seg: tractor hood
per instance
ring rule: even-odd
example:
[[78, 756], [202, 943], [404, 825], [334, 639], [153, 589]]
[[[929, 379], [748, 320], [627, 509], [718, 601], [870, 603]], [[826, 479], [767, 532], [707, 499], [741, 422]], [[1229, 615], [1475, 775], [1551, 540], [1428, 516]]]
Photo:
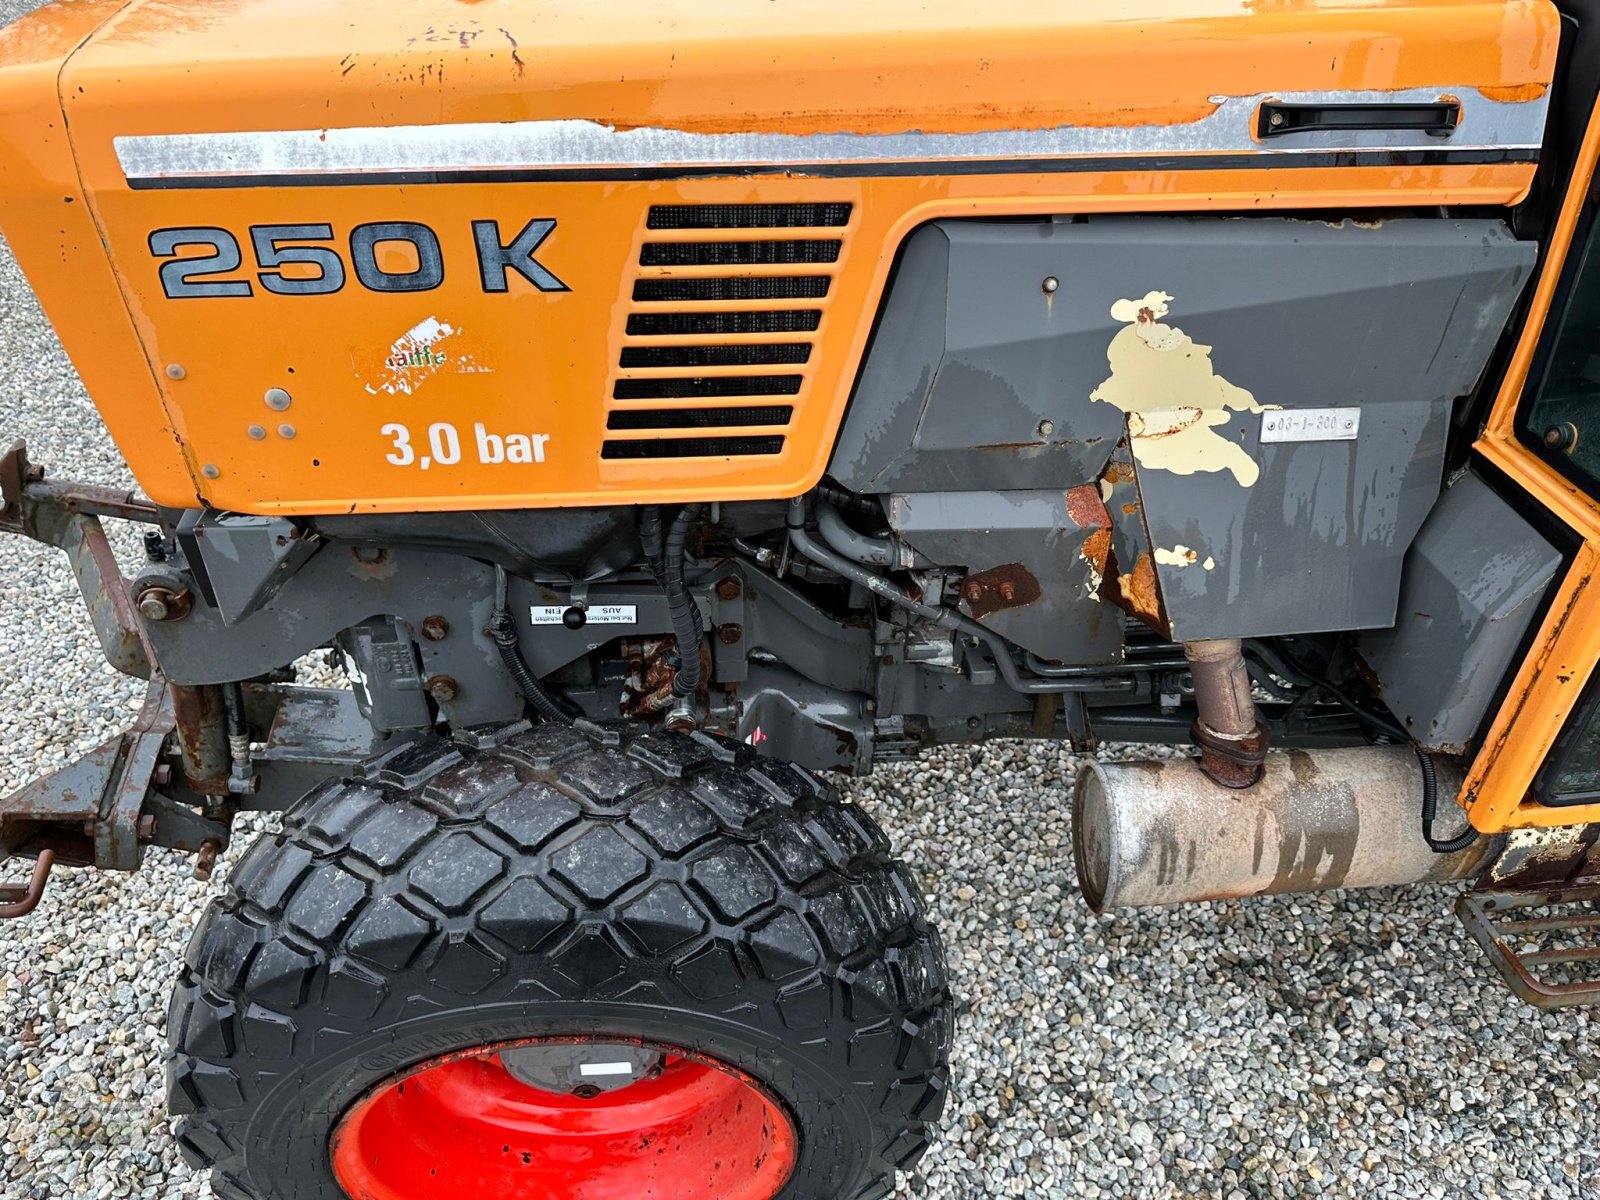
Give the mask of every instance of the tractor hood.
[[[480, 0], [84, 0], [48, 6], [0, 34], [0, 222], [144, 488], [163, 502], [263, 511], [488, 507], [797, 494], [822, 474], [894, 254], [911, 229], [942, 216], [1039, 216], [1095, 210], [1318, 209], [1512, 203], [1526, 193], [1536, 164], [1558, 44], [1558, 14], [1545, 0], [1122, 0], [1098, 4], [819, 0]], [[648, 437], [611, 412], [653, 360], [624, 353], [638, 328], [763, 335], [808, 333], [789, 426], [750, 434], [759, 460], [701, 452], [687, 465], [628, 444]], [[789, 205], [759, 219], [833, 229], [798, 250], [827, 281], [791, 285], [821, 301], [800, 324], [637, 320], [638, 282], [698, 264], [719, 276], [772, 274], [779, 261], [649, 249], [651, 212], [755, 203]], [[384, 468], [387, 425], [426, 431], [436, 412], [411, 412], [425, 395], [468, 431], [547, 437], [547, 458], [486, 474]], [[273, 387], [296, 398], [293, 420], [260, 406]]]

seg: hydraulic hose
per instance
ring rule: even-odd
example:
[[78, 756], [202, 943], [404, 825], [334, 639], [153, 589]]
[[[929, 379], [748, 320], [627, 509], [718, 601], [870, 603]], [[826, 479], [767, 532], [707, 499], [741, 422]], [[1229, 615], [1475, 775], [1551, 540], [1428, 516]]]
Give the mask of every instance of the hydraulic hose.
[[903, 560], [901, 551], [892, 538], [861, 533], [847, 524], [836, 507], [830, 503], [818, 502], [814, 509], [819, 534], [824, 542], [835, 552], [863, 565], [893, 567], [907, 565], [919, 568], [926, 568], [934, 565], [921, 554], [907, 548], [911, 556], [909, 564]]
[[860, 533], [846, 523], [836, 508], [826, 503], [818, 503], [814, 509], [821, 538], [834, 551], [858, 563], [871, 566], [898, 566], [896, 552], [892, 539]]
[[508, 581], [504, 568], [496, 566], [496, 601], [489, 627], [503, 664], [527, 702], [533, 707], [544, 721], [555, 724], [572, 725], [576, 717], [529, 669], [520, 654], [516, 629], [508, 608]]
[[692, 695], [699, 689], [702, 675], [700, 649], [704, 631], [700, 614], [685, 580], [685, 545], [689, 527], [705, 508], [700, 503], [683, 506], [673, 519], [663, 546], [663, 572], [661, 578], [667, 597], [670, 618], [678, 646], [679, 665], [672, 683], [673, 693], [679, 697]]
[[1090, 690], [1082, 680], [1023, 679], [1010, 654], [1008, 645], [1002, 638], [951, 609], [918, 601], [888, 580], [818, 543], [804, 530], [806, 511], [804, 498], [790, 500], [787, 528], [791, 543], [799, 553], [844, 578], [859, 584], [881, 598], [928, 620], [937, 627], [958, 632], [978, 640], [987, 648], [1007, 686], [1021, 694], [1065, 693]]

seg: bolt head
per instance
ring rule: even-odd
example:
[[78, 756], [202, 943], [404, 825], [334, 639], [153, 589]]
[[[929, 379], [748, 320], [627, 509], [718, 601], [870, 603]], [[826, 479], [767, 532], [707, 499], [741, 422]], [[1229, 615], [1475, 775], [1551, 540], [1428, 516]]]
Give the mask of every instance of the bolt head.
[[264, 401], [267, 407], [275, 411], [284, 411], [288, 409], [292, 402], [291, 396], [285, 389], [278, 387], [272, 387], [265, 392]]
[[171, 609], [164, 591], [160, 589], [148, 589], [139, 596], [137, 603], [137, 608], [142, 617], [149, 621], [160, 622], [167, 620], [171, 614]]
[[738, 598], [742, 593], [742, 582], [737, 578], [729, 577], [718, 582], [715, 589], [715, 593], [718, 598], [725, 601], [730, 601]]
[[202, 468], [202, 474], [205, 478], [213, 480], [219, 478], [221, 473], [219, 468], [213, 464], [205, 464]]
[[446, 676], [435, 676], [429, 680], [427, 685], [430, 695], [437, 701], [441, 703], [448, 703], [456, 699], [459, 691], [457, 683], [453, 678]]
[[1047, 294], [1053, 294], [1059, 289], [1060, 283], [1058, 277], [1052, 275], [1044, 278], [1041, 284], [1042, 291]]
[[247, 433], [250, 438], [254, 440], [263, 440], [266, 436], [266, 431], [263, 426], [257, 424], [253, 424], [247, 427]]
[[426, 617], [422, 623], [421, 632], [424, 639], [431, 641], [442, 641], [449, 633], [449, 623], [445, 617], [436, 614]]
[[283, 423], [278, 426], [277, 431], [280, 437], [287, 439], [293, 439], [297, 433], [296, 427], [288, 423]]
[[165, 373], [170, 380], [179, 381], [185, 378], [187, 373], [185, 368], [181, 364], [175, 363], [171, 363], [165, 369]]

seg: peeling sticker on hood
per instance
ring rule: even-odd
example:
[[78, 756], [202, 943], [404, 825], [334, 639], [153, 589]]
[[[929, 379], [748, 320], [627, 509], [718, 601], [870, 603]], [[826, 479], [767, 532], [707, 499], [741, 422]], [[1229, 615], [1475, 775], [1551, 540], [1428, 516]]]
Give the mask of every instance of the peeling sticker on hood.
[[[459, 334], [457, 327], [430, 315], [400, 336], [389, 348], [378, 367], [382, 375], [375, 381], [363, 379], [363, 385], [368, 394], [411, 395], [427, 380], [440, 373], [469, 374], [490, 372], [491, 368], [479, 364], [472, 355], [462, 352], [458, 346], [446, 347], [441, 344]], [[364, 374], [358, 364], [358, 376]]]
[[1260, 466], [1243, 448], [1216, 431], [1236, 412], [1259, 413], [1282, 406], [1258, 404], [1252, 393], [1217, 374], [1210, 359], [1212, 347], [1196, 343], [1179, 328], [1162, 322], [1174, 297], [1163, 291], [1152, 291], [1139, 299], [1120, 299], [1111, 306], [1111, 317], [1125, 325], [1113, 338], [1107, 351], [1111, 374], [1090, 396], [1091, 400], [1111, 404], [1126, 413], [1132, 451], [1139, 465], [1183, 474], [1229, 471], [1241, 486], [1250, 487], [1259, 479]]

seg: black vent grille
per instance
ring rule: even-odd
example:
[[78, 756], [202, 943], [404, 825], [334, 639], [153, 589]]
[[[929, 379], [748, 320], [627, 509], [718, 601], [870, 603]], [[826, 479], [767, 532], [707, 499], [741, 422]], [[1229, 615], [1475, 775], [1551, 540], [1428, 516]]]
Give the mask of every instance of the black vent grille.
[[848, 203], [799, 203], [793, 204], [658, 205], [650, 208], [646, 228], [654, 230], [709, 229], [823, 228], [848, 225], [852, 206]]
[[840, 239], [824, 240], [749, 240], [718, 242], [671, 242], [647, 243], [641, 248], [640, 264], [646, 266], [734, 266], [831, 264], [837, 261], [842, 245]]
[[613, 411], [608, 418], [608, 429], [619, 430], [775, 426], [787, 425], [794, 409], [787, 405], [689, 409], [642, 409]]
[[785, 439], [781, 436], [737, 436], [733, 437], [671, 438], [631, 440], [609, 440], [603, 443], [602, 458], [610, 460], [630, 459], [694, 458], [701, 457], [771, 455], [780, 454]]
[[[854, 210], [850, 202], [784, 204], [656, 205], [648, 210], [630, 299], [605, 428], [639, 436], [608, 438], [602, 447], [605, 460], [627, 460], [780, 454], [785, 446], [785, 431], [804, 403], [803, 394]], [[689, 436], [648, 436], [692, 430], [753, 430], [764, 427], [774, 432]], [[794, 398], [792, 403], [751, 402], [760, 397]]]

